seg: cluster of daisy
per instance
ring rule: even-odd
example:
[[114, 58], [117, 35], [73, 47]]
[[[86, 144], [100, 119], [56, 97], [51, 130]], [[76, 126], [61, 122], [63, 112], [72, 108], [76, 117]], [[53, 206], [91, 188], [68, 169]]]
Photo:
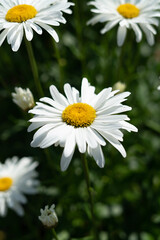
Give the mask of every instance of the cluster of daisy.
[[[47, 148], [53, 145], [63, 147], [64, 149], [62, 154], [60, 163], [62, 172], [67, 169], [71, 161], [76, 148], [77, 147], [80, 153], [87, 153], [92, 157], [100, 168], [103, 168], [105, 164], [105, 159], [102, 148], [108, 142], [118, 150], [124, 158], [126, 156], [126, 152], [121, 142], [123, 141], [123, 134], [122, 130], [137, 132], [137, 128], [128, 122], [130, 120], [125, 112], [130, 111], [131, 107], [123, 104], [131, 92], [123, 92], [126, 86], [118, 82], [113, 91], [112, 88], [103, 89], [99, 94], [95, 93], [95, 87], [90, 85], [87, 79], [83, 77], [80, 92], [69, 84], [64, 85], [65, 96], [58, 91], [55, 85], [50, 86], [50, 90], [51, 98], [47, 97], [42, 97], [35, 107], [33, 96], [29, 89], [24, 90], [20, 88], [15, 89], [16, 93], [12, 94], [14, 102], [24, 110], [32, 109], [28, 112], [34, 115], [27, 132], [36, 131], [30, 146], [34, 147]], [[13, 51], [17, 51], [22, 43], [23, 36], [30, 42], [33, 37], [33, 31], [40, 35], [44, 29], [58, 42], [59, 38], [54, 28], [62, 23], [66, 23], [63, 13], [71, 13], [70, 6], [75, 5], [65, 0], [1, 0], [0, 5], [0, 47], [6, 38], [9, 45], [10, 44]], [[122, 46], [125, 40], [128, 29], [132, 29], [135, 33], [137, 42], [142, 41], [142, 30], [146, 36], [147, 40], [150, 45], [154, 44], [155, 27], [159, 24], [158, 18], [160, 17], [160, 0], [94, 0], [88, 3], [94, 6], [92, 10], [96, 15], [87, 23], [93, 25], [99, 22], [106, 24], [101, 31], [102, 35], [118, 24], [117, 40], [118, 46]], [[25, 194], [33, 194], [37, 192], [38, 180], [36, 180], [37, 174], [35, 170], [37, 166], [37, 162], [33, 162], [31, 158], [22, 158], [19, 162], [17, 157], [6, 160], [5, 164], [0, 164], [0, 215], [5, 216], [7, 211], [7, 207], [14, 209], [19, 215], [23, 215], [24, 211], [21, 205], [27, 202]], [[55, 206], [53, 204], [50, 209], [47, 205], [39, 217], [43, 224], [50, 227], [55, 225], [59, 221], [54, 210]], [[121, 93], [117, 94], [118, 90], [119, 88]]]
[[[74, 4], [65, 0], [19, 0], [9, 0], [11, 1], [2, 0], [0, 3], [0, 28], [1, 32], [0, 37], [0, 47], [6, 38], [8, 42], [11, 46], [13, 51], [17, 51], [21, 44], [24, 33], [27, 40], [31, 41], [33, 37], [33, 29], [37, 34], [42, 34], [43, 29], [47, 31], [52, 36], [57, 43], [59, 38], [56, 32], [53, 28], [60, 25], [60, 23], [67, 23], [63, 16], [63, 12], [70, 14], [71, 13], [70, 6], [74, 5]], [[150, 45], [154, 45], [154, 36], [156, 33], [154, 26], [158, 26], [159, 24], [158, 18], [160, 17], [160, 0], [94, 0], [88, 3], [94, 7], [91, 11], [97, 14], [87, 23], [93, 25], [99, 22], [106, 24], [101, 31], [102, 35], [107, 32], [115, 26], [118, 25], [117, 40], [118, 46], [122, 46], [125, 40], [127, 32], [127, 29], [132, 29], [136, 36], [136, 41], [139, 42], [142, 40], [142, 31], [145, 33], [147, 40]]]
[[[64, 147], [63, 153], [61, 159], [61, 171], [67, 170], [73, 156], [76, 146], [77, 146], [80, 153], [88, 153], [95, 161], [100, 168], [104, 167], [105, 163], [105, 159], [101, 147], [106, 145], [106, 140], [110, 143], [121, 153], [123, 157], [126, 157], [126, 152], [122, 144], [123, 136], [122, 130], [132, 131], [136, 132], [138, 129], [128, 122], [130, 118], [125, 114], [119, 114], [131, 110], [131, 107], [122, 104], [130, 94], [129, 92], [124, 92], [125, 86], [121, 83], [114, 88], [121, 88], [121, 93], [117, 94], [118, 90], [112, 90], [112, 88], [106, 88], [98, 94], [95, 93], [95, 87], [91, 86], [86, 78], [82, 78], [81, 95], [78, 90], [68, 84], [64, 85], [65, 96], [60, 93], [53, 84], [50, 88], [51, 98], [45, 97], [40, 99], [34, 108], [34, 101], [33, 96], [29, 89], [15, 88], [15, 93], [12, 94], [13, 100], [18, 106], [24, 110], [32, 109], [28, 112], [34, 114], [34, 117], [30, 120], [31, 124], [28, 129], [29, 132], [38, 129], [33, 138], [30, 146], [35, 147], [46, 148], [52, 145]], [[41, 35], [44, 28], [58, 43], [59, 38], [53, 27], [57, 26], [61, 23], [66, 23], [63, 12], [71, 14], [70, 6], [75, 5], [65, 0], [12, 0], [8, 1], [2, 0], [0, 3], [0, 46], [6, 38], [13, 51], [17, 51], [21, 44], [24, 35], [27, 40], [31, 41], [33, 37], [33, 30]], [[132, 3], [125, 3], [119, 0], [114, 2], [102, 0], [98, 0], [89, 3], [97, 7], [93, 11], [99, 14], [88, 23], [94, 24], [99, 21], [101, 22], [110, 21], [102, 31], [104, 33], [119, 22], [118, 39], [119, 46], [121, 45], [126, 35], [126, 29], [132, 27], [136, 34], [138, 41], [141, 40], [141, 32], [137, 24], [141, 21], [141, 26], [148, 37], [148, 39], [153, 38], [154, 31], [152, 25], [157, 25], [157, 21], [155, 17], [159, 16], [157, 11], [158, 7], [158, 2], [153, 3], [152, 10], [147, 10], [151, 4], [146, 4], [142, 0], [140, 4], [133, 0]], [[26, 203], [25, 193], [35, 193], [38, 182], [34, 179], [37, 175], [35, 168], [38, 163], [32, 163], [31, 158], [22, 158], [19, 162], [16, 157], [8, 160], [3, 164], [0, 164], [0, 215], [5, 215], [7, 210], [7, 206], [15, 210], [20, 215], [24, 214], [21, 204]], [[40, 221], [52, 223], [53, 215], [56, 223], [58, 221], [54, 211], [54, 204], [49, 210], [47, 205], [44, 211], [41, 209]], [[146, 12], [150, 13], [148, 19], [145, 16]], [[152, 32], [148, 36], [148, 31]], [[146, 27], [144, 26], [147, 20]]]

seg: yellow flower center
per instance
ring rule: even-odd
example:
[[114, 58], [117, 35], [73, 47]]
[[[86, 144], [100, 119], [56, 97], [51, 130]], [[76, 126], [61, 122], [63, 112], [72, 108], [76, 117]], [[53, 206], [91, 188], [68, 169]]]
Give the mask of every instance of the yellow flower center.
[[128, 3], [124, 4], [121, 4], [117, 9], [117, 10], [124, 18], [131, 19], [136, 17], [139, 16], [140, 11], [135, 5]]
[[75, 128], [82, 127], [87, 127], [91, 125], [96, 117], [96, 110], [91, 106], [85, 103], [76, 103], [71, 105], [70, 105], [66, 107], [62, 114], [62, 120], [68, 124], [74, 126]]
[[21, 5], [14, 6], [13, 8], [9, 9], [5, 17], [6, 20], [10, 22], [16, 22], [20, 23], [26, 21], [26, 20], [34, 18], [38, 12], [37, 11], [33, 6], [25, 4], [21, 4]]
[[0, 178], [0, 191], [6, 191], [12, 186], [13, 180], [11, 178], [7, 177], [2, 177], [4, 178]]

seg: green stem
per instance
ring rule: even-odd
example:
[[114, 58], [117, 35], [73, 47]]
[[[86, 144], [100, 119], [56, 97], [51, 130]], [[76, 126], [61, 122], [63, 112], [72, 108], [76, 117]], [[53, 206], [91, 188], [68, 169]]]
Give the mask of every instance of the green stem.
[[123, 79], [122, 75], [120, 75], [124, 73], [122, 72], [124, 67], [123, 65], [124, 61], [123, 63], [124, 51], [124, 43], [123, 46], [121, 46], [119, 50], [120, 50], [118, 58], [117, 69], [116, 73], [116, 77], [117, 81], [121, 81], [121, 79]]
[[62, 63], [60, 54], [59, 49], [53, 38], [51, 39], [52, 41], [52, 43], [55, 54], [56, 59], [58, 63], [59, 71], [59, 87], [62, 92], [63, 89], [63, 84], [64, 86], [63, 78], [63, 74]]
[[83, 38], [84, 38], [83, 35], [84, 28], [83, 19], [83, 13], [82, 15], [83, 8], [82, 10], [83, 3], [81, 1], [77, 0], [73, 1], [75, 2], [75, 8], [74, 6], [75, 12], [75, 18], [76, 32], [78, 41], [79, 49], [80, 60], [81, 62], [82, 74], [83, 76], [87, 74], [86, 67], [85, 50], [85, 46], [84, 42], [85, 42]]
[[58, 240], [59, 240], [55, 230], [56, 229], [52, 228], [52, 232], [55, 239]]
[[85, 154], [80, 155], [82, 156], [82, 160], [84, 172], [87, 188], [88, 193], [89, 197], [90, 207], [91, 211], [92, 223], [94, 238], [96, 240], [100, 239], [98, 237], [98, 236], [96, 224], [95, 220], [94, 211], [94, 204], [93, 197], [92, 193], [93, 191], [90, 184], [89, 173], [88, 164]]
[[[46, 157], [48, 161], [48, 164], [52, 170], [54, 167], [53, 163], [54, 165], [53, 159], [50, 152], [48, 148], [47, 148], [43, 150], [45, 151], [44, 152]], [[54, 170], [55, 170], [55, 169], [54, 168]]]
[[4, 78], [0, 77], [0, 82], [4, 89], [9, 93], [10, 93], [10, 91], [6, 83], [3, 79]]
[[32, 71], [35, 84], [37, 91], [39, 95], [39, 97], [45, 96], [44, 95], [43, 91], [41, 85], [41, 84], [39, 80], [39, 77], [37, 65], [33, 51], [32, 46], [30, 41], [28, 41], [25, 37], [25, 43], [29, 59]]

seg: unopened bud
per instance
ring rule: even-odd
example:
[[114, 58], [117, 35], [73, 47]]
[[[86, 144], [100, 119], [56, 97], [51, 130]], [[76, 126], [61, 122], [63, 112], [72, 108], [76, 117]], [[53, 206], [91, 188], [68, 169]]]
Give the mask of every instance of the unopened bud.
[[115, 83], [113, 86], [113, 90], [119, 90], [119, 94], [120, 92], [124, 92], [124, 91], [126, 88], [126, 84], [119, 81], [120, 82]]
[[15, 93], [12, 93], [13, 102], [17, 105], [23, 110], [25, 111], [33, 108], [35, 104], [34, 101], [34, 99], [32, 93], [29, 89], [30, 88], [24, 89], [23, 89], [20, 87], [15, 87]]

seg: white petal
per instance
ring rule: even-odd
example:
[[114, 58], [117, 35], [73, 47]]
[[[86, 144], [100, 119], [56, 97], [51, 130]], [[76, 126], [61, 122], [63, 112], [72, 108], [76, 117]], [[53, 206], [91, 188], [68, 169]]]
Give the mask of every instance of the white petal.
[[78, 146], [78, 148], [80, 152], [81, 153], [85, 153], [86, 151], [86, 140], [85, 139], [84, 132], [83, 128], [76, 128], [75, 130], [76, 138], [76, 142]]
[[68, 100], [69, 104], [71, 104], [75, 103], [74, 100], [74, 99], [71, 87], [69, 84], [65, 84], [64, 87], [64, 91]]
[[117, 34], [117, 42], [118, 46], [122, 46], [126, 37], [127, 31], [126, 27], [125, 26], [121, 27], [123, 26], [119, 26]]
[[31, 41], [33, 37], [33, 31], [29, 24], [25, 23], [23, 23], [23, 26], [25, 31], [26, 39], [29, 41]]
[[120, 142], [114, 137], [107, 133], [102, 131], [99, 131], [104, 138], [109, 142], [121, 153], [124, 158], [126, 157], [126, 152], [124, 148]]
[[88, 144], [90, 148], [96, 148], [98, 144], [94, 137], [93, 138], [93, 134], [91, 132], [93, 131], [89, 131], [88, 128], [84, 128], [84, 132], [87, 144]]
[[61, 164], [60, 162], [61, 168], [61, 170], [64, 171], [67, 169], [73, 156], [75, 148], [76, 143], [75, 139], [75, 136], [74, 129], [70, 136], [68, 136], [68, 138], [66, 142], [65, 146], [61, 159]]
[[50, 92], [52, 96], [53, 99], [63, 106], [67, 106], [68, 104], [68, 102], [66, 98], [61, 94], [59, 92], [55, 86], [53, 85], [51, 86], [50, 87]]
[[6, 203], [4, 198], [2, 197], [0, 200], [0, 216], [4, 217], [6, 215], [7, 209]]
[[56, 42], [59, 42], [59, 38], [56, 32], [53, 28], [46, 24], [41, 22], [37, 21], [37, 24], [41, 26], [43, 28], [53, 37]]
[[95, 160], [97, 164], [100, 168], [103, 168], [105, 164], [105, 161], [103, 153], [100, 145], [98, 143], [98, 146], [96, 148], [92, 149], [90, 147], [89, 152], [91, 155]]

